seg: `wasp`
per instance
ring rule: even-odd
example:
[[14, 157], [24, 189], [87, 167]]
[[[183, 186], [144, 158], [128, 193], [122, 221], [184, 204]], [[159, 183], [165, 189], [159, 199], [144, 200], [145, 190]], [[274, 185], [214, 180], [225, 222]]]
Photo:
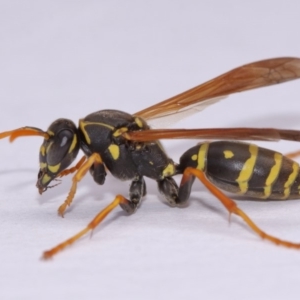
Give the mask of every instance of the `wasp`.
[[[103, 185], [108, 171], [119, 180], [130, 180], [129, 198], [118, 194], [111, 203], [96, 215], [92, 221], [80, 232], [53, 248], [43, 253], [43, 258], [50, 258], [96, 227], [117, 205], [130, 214], [136, 211], [146, 193], [146, 184], [144, 178], [147, 177], [157, 181], [158, 189], [170, 206], [182, 206], [188, 201], [193, 183], [196, 178], [223, 204], [230, 214], [235, 214], [242, 218], [249, 227], [262, 238], [279, 245], [294, 248], [300, 248], [300, 244], [279, 239], [264, 232], [222, 191], [245, 195], [255, 199], [291, 199], [300, 198], [300, 179], [299, 164], [290, 158], [274, 151], [240, 141], [245, 140], [281, 140], [300, 141], [300, 131], [268, 128], [225, 128], [203, 129], [151, 129], [147, 122], [159, 119], [181, 118], [217, 102], [230, 94], [284, 82], [300, 78], [300, 58], [283, 57], [264, 60], [241, 66], [211, 80], [164, 101], [149, 107], [132, 115], [118, 110], [102, 110], [92, 113], [79, 121], [78, 127], [69, 119], [59, 119], [53, 122], [46, 131], [33, 127], [25, 127], [0, 133], [0, 138], [9, 137], [10, 141], [22, 136], [40, 136], [44, 138], [39, 153], [39, 168], [36, 186], [40, 194], [46, 191], [54, 180], [75, 172], [69, 194], [58, 210], [59, 215], [63, 216], [65, 211], [71, 204], [76, 193], [78, 183], [89, 172], [97, 184]], [[179, 163], [174, 162], [166, 153], [159, 142], [160, 139], [175, 139], [202, 139], [206, 141], [187, 150], [180, 158]], [[74, 167], [68, 168], [78, 155], [79, 149], [85, 154]], [[179, 187], [173, 178], [176, 175], [183, 175]]]

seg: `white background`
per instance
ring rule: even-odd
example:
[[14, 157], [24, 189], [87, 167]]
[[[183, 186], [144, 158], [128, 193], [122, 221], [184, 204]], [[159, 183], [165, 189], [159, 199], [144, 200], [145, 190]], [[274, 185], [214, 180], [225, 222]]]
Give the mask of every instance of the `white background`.
[[[50, 261], [40, 261], [41, 253], [79, 231], [118, 193], [127, 195], [129, 182], [121, 183], [109, 175], [104, 186], [97, 186], [89, 175], [81, 182], [72, 207], [62, 219], [55, 212], [68, 193], [71, 177], [65, 178], [61, 185], [40, 196], [35, 187], [38, 168], [38, 155], [41, 138], [28, 137], [9, 144], [6, 139], [1, 141], [0, 162], [0, 299], [272, 299], [298, 299], [300, 290], [300, 252], [275, 246], [258, 238], [234, 215], [229, 227], [227, 212], [199, 183], [195, 183], [189, 207], [183, 209], [169, 208], [158, 195], [155, 182], [148, 181], [148, 194], [138, 212], [128, 217], [118, 207], [94, 233], [93, 238], [86, 237]], [[300, 2], [267, 0], [253, 1], [167, 1], [0, 1], [0, 132], [28, 125], [46, 129], [51, 122], [60, 117], [70, 118], [76, 122], [88, 114], [101, 109], [112, 108], [133, 113], [185, 90], [240, 65], [260, 59], [282, 56], [300, 56]], [[277, 86], [235, 95], [201, 113], [179, 123], [178, 127], [273, 127], [300, 129], [300, 80]], [[239, 205], [266, 231], [289, 240], [300, 241], [300, 201], [268, 202], [239, 201]], [[167, 151], [175, 160], [196, 141], [163, 141]], [[300, 148], [296, 142], [267, 143], [267, 146], [285, 153]]]

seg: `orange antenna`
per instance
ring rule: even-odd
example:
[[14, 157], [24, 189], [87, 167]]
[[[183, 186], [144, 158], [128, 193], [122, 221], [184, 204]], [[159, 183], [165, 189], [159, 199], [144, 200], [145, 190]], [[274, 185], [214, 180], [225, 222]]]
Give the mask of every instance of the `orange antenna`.
[[18, 129], [17, 129], [0, 133], [0, 139], [7, 137], [9, 137], [9, 141], [12, 142], [17, 138], [23, 136], [42, 136], [46, 139], [50, 138], [49, 137], [49, 133], [45, 132], [38, 128], [32, 127], [23, 127]]

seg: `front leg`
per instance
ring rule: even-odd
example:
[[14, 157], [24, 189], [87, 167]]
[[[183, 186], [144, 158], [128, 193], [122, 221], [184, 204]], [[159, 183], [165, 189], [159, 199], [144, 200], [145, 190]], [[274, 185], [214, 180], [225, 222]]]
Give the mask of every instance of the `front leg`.
[[73, 182], [69, 193], [66, 200], [64, 202], [59, 208], [58, 211], [59, 215], [63, 216], [64, 214], [65, 209], [71, 204], [76, 192], [77, 188], [77, 184], [86, 174], [89, 169], [93, 166], [97, 169], [98, 166], [103, 166], [103, 162], [101, 156], [97, 153], [93, 153], [79, 168], [78, 170], [72, 179]]
[[130, 214], [134, 213], [140, 204], [142, 197], [146, 195], [146, 186], [143, 177], [137, 177], [136, 179], [132, 181], [129, 192], [130, 200], [130, 201], [125, 202], [121, 202], [120, 205], [123, 210]]

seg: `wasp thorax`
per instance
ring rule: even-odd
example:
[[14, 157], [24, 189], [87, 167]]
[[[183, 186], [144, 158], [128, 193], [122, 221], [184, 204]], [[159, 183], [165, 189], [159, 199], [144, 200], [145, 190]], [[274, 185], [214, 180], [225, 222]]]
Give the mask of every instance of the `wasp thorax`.
[[38, 175], [37, 187], [38, 187], [40, 193], [44, 192], [47, 188], [50, 182], [58, 176], [60, 172], [67, 168], [73, 161], [76, 157], [79, 150], [80, 146], [78, 139], [78, 135], [76, 126], [71, 120], [65, 119], [58, 119], [52, 123], [49, 127], [47, 131], [49, 138], [44, 139], [44, 141], [40, 148], [39, 161], [40, 159], [40, 169]]

